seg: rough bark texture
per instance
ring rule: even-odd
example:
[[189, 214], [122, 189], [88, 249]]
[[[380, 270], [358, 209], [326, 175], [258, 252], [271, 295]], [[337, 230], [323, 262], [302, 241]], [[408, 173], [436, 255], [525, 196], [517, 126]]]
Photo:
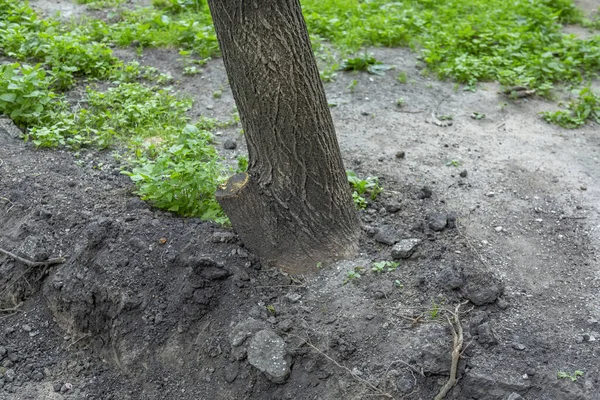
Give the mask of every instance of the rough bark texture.
[[298, 0], [208, 0], [229, 80], [238, 109], [248, 146], [249, 158], [248, 176], [237, 176], [217, 192], [217, 198], [246, 246], [263, 260], [292, 273], [305, 273], [315, 268], [317, 262], [325, 262], [350, 256], [356, 251], [360, 228], [345, 173], [333, 124]]

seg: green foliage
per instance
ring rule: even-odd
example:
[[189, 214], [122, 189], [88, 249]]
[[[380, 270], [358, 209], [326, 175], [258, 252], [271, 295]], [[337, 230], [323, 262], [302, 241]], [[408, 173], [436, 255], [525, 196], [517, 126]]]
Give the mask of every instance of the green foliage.
[[384, 75], [384, 71], [391, 69], [391, 67], [377, 60], [371, 55], [365, 55], [353, 58], [345, 59], [342, 62], [338, 70], [349, 71], [365, 71], [371, 74]]
[[248, 157], [246, 156], [241, 155], [237, 157], [237, 173], [246, 172], [248, 168]]
[[358, 209], [363, 209], [367, 207], [367, 202], [364, 196], [368, 196], [373, 202], [384, 189], [379, 184], [378, 177], [368, 177], [364, 179], [359, 178], [355, 172], [350, 170], [346, 171], [347, 178], [353, 190], [353, 198], [355, 205]]
[[542, 113], [543, 118], [548, 122], [554, 123], [560, 126], [571, 129], [576, 128], [585, 124], [586, 120], [591, 119], [600, 125], [600, 94], [596, 94], [588, 87], [581, 90], [575, 100], [571, 100], [567, 107], [569, 111], [564, 111], [546, 112]]
[[361, 273], [363, 273], [365, 269], [361, 266], [357, 266], [352, 270], [347, 272], [346, 278], [345, 279], [343, 283], [345, 285], [349, 282], [356, 282], [362, 277]]
[[584, 372], [580, 370], [576, 370], [573, 374], [567, 373], [569, 372], [559, 371], [556, 376], [560, 379], [564, 379], [568, 378], [569, 379], [573, 382], [577, 381], [578, 377], [582, 377], [585, 373]]
[[[545, 94], [555, 82], [579, 82], [582, 78], [598, 72], [600, 68], [600, 35], [585, 40], [562, 34], [562, 24], [583, 22], [582, 15], [571, 0], [517, 0], [510, 2], [499, 0], [457, 0], [452, 2], [415, 0], [392, 2], [385, 0], [304, 0], [303, 8], [308, 27], [313, 36], [327, 39], [344, 51], [353, 52], [367, 46], [411, 46], [421, 51], [424, 60], [433, 71], [443, 78], [450, 78], [472, 86], [481, 80], [496, 80], [505, 85], [522, 85], [540, 89], [538, 93]], [[364, 60], [354, 62], [358, 67], [367, 64]]]
[[78, 5], [79, 4], [83, 4], [87, 5], [87, 8], [97, 10], [106, 8], [119, 6], [125, 2], [127, 0], [77, 0]]
[[392, 272], [396, 270], [399, 265], [399, 263], [398, 262], [386, 261], [382, 261], [378, 262], [374, 262], [371, 271], [375, 273]]
[[52, 106], [51, 102], [56, 96], [54, 92], [49, 88], [53, 80], [40, 65], [32, 66], [25, 65], [21, 66], [18, 62], [13, 64], [0, 65], [0, 114], [6, 114], [18, 125], [22, 127], [28, 125], [41, 123], [48, 111]]
[[132, 172], [124, 172], [138, 185], [138, 192], [144, 200], [150, 200], [155, 206], [175, 212], [183, 216], [196, 216], [206, 220], [213, 220], [225, 224], [227, 220], [214, 197], [216, 187], [222, 182], [223, 170], [214, 146], [210, 145], [212, 139], [210, 133], [199, 129], [193, 125], [187, 125], [184, 129], [182, 134], [174, 137], [166, 151], [161, 151], [154, 160], [142, 160], [139, 167], [133, 168]]

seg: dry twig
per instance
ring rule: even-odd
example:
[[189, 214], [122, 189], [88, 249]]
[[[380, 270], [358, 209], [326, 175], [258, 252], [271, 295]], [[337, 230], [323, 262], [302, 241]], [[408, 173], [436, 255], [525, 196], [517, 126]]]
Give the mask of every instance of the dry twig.
[[457, 382], [457, 370], [463, 344], [463, 329], [460, 320], [460, 310], [461, 304], [457, 305], [453, 313], [451, 312], [453, 318], [446, 317], [452, 329], [453, 339], [453, 345], [451, 366], [449, 379], [446, 383], [440, 390], [434, 399], [435, 400], [442, 400], [450, 390]]
[[47, 261], [32, 261], [21, 257], [4, 249], [0, 248], [0, 254], [3, 254], [7, 256], [23, 263], [31, 267], [42, 267], [49, 266], [57, 264], [65, 263], [65, 257], [61, 257], [45, 260]]

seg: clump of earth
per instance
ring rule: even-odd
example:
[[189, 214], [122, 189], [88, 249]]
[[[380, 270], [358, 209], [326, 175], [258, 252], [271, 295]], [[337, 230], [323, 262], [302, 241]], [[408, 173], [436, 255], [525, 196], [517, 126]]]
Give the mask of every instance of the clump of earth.
[[[546, 124], [537, 114], [557, 106], [535, 98], [508, 100], [495, 84], [482, 84], [476, 93], [455, 91], [453, 84], [422, 77], [418, 57], [405, 49], [371, 49], [376, 58], [407, 73], [409, 84], [400, 84], [393, 75], [339, 74], [336, 81], [325, 85], [346, 166], [361, 176], [377, 176], [385, 191], [360, 212], [363, 233], [358, 257], [321, 268], [314, 276], [293, 277], [261, 265], [230, 228], [157, 210], [134, 195], [134, 187], [111, 154], [86, 149], [77, 156], [66, 150], [39, 150], [22, 140], [20, 131], [7, 118], [0, 121], [0, 248], [35, 262], [64, 256], [65, 263], [32, 266], [0, 253], [0, 399], [365, 399], [370, 398], [433, 399], [450, 378], [455, 335], [462, 329], [462, 344], [456, 372], [457, 384], [446, 394], [448, 399], [600, 399], [600, 384], [600, 133], [597, 123], [571, 131]], [[120, 57], [156, 67], [176, 78], [176, 89], [195, 98], [192, 114], [227, 119], [234, 105], [221, 60], [210, 61], [200, 76], [183, 76], [177, 51], [149, 49], [138, 55], [134, 50], [115, 51]], [[231, 161], [247, 150], [237, 127], [215, 133], [222, 156]], [[441, 115], [452, 115], [452, 123], [438, 124]], [[211, 95], [224, 86], [220, 99]], [[355, 91], [346, 89], [356, 79]], [[486, 118], [470, 118], [476, 112]]]

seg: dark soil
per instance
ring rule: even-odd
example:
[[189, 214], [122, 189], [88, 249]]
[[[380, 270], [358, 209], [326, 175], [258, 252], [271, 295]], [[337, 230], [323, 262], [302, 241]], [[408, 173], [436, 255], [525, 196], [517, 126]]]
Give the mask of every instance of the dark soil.
[[[404, 49], [374, 49], [375, 57], [408, 73], [408, 84], [397, 83], [393, 70], [383, 77], [341, 73], [326, 88], [346, 165], [362, 176], [379, 176], [386, 191], [361, 214], [364, 231], [358, 258], [322, 268], [316, 276], [294, 278], [260, 265], [231, 231], [215, 224], [181, 218], [152, 208], [132, 194], [134, 188], [110, 153], [37, 150], [18, 137], [20, 133], [6, 118], [0, 121], [0, 248], [34, 261], [63, 256], [64, 264], [32, 267], [0, 254], [0, 387], [0, 399], [364, 399], [379, 398], [433, 399], [449, 377], [453, 339], [449, 312], [459, 305], [464, 338], [456, 385], [446, 399], [600, 399], [600, 161], [600, 128], [593, 123], [571, 132], [543, 123], [537, 113], [557, 106], [538, 99], [511, 101], [498, 94], [496, 85], [482, 85], [476, 93], [455, 91], [452, 84], [423, 78], [416, 56]], [[128, 49], [116, 54], [170, 72], [178, 82], [175, 87], [196, 99], [192, 114], [229, 118], [234, 105], [221, 61], [211, 61], [200, 76], [184, 77], [176, 50], [146, 50], [141, 58]], [[266, 335], [285, 346], [281, 361], [291, 366], [278, 377], [254, 359], [255, 347]], [[372, 262], [392, 260], [393, 242], [414, 238], [415, 251], [404, 253], [395, 272], [371, 273]], [[237, 148], [221, 150], [229, 161], [246, 149], [237, 129], [226, 129], [216, 135], [220, 142], [236, 140]], [[453, 114], [452, 125], [443, 127], [434, 123], [442, 114]], [[585, 373], [574, 380], [557, 378], [559, 372], [573, 374], [577, 369]], [[344, 283], [357, 266], [362, 277]], [[487, 115], [482, 121], [469, 118], [474, 111]], [[216, 100], [211, 93], [223, 88], [223, 95]], [[406, 101], [401, 109], [394, 104], [400, 97]], [[358, 81], [354, 91], [347, 89], [352, 80]], [[31, 2], [43, 8], [47, 2]]]

